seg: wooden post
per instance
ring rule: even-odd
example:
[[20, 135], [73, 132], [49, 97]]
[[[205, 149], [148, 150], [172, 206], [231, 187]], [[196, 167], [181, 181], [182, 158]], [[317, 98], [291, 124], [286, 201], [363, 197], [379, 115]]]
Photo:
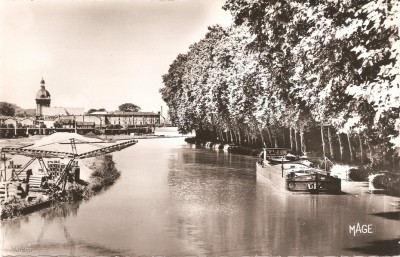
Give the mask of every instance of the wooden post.
[[75, 133], [77, 133], [77, 126], [76, 122], [76, 118], [74, 115], [74, 121]]
[[7, 176], [6, 161], [6, 157], [4, 153], [2, 155], [1, 153], [2, 162], [3, 160], [4, 170], [4, 180], [2, 181], [7, 181]]

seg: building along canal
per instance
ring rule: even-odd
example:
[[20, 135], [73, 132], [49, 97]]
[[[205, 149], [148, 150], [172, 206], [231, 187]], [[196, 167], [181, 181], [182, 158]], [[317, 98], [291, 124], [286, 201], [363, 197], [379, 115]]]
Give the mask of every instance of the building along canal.
[[356, 194], [326, 195], [292, 194], [280, 191], [268, 184], [256, 179], [255, 157], [236, 155], [219, 150], [199, 148], [188, 144], [181, 137], [160, 139], [142, 140], [135, 146], [113, 154], [118, 169], [122, 171], [121, 178], [107, 190], [87, 201], [50, 208], [16, 219], [1, 222], [1, 255], [77, 255], [116, 255], [145, 256], [160, 255], [172, 256], [195, 255], [229, 256], [250, 255], [400, 255], [400, 213], [398, 208], [399, 198], [369, 194], [362, 188], [355, 190]]

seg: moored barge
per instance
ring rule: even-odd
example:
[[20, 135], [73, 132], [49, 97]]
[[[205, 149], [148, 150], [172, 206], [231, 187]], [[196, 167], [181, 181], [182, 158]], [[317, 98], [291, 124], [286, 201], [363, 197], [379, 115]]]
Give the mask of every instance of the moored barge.
[[275, 186], [281, 189], [293, 192], [325, 193], [333, 194], [337, 194], [341, 192], [341, 179], [331, 176], [322, 170], [313, 168], [308, 165], [305, 160], [297, 159], [295, 156], [288, 154], [288, 150], [283, 148], [265, 148], [263, 152], [264, 158], [256, 164], [257, 178], [267, 180]]

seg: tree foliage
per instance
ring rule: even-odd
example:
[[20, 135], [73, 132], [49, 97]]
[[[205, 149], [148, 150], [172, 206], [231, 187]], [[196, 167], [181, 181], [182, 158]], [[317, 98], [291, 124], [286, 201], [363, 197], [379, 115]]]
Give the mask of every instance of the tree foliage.
[[86, 114], [90, 114], [96, 112], [106, 112], [106, 109], [104, 108], [96, 109], [93, 108], [89, 109], [86, 113]]
[[338, 133], [357, 134], [360, 138], [361, 148], [364, 141], [387, 148], [399, 143], [400, 119], [399, 115], [400, 99], [400, 49], [399, 30], [400, 3], [395, 0], [302, 1], [264, 0], [259, 1], [243, 0], [227, 0], [223, 8], [232, 12], [235, 24], [227, 28], [212, 26], [203, 39], [192, 45], [187, 53], [178, 55], [163, 78], [164, 86], [160, 91], [170, 110], [171, 119], [184, 131], [212, 131], [221, 137], [221, 132], [229, 132], [238, 138], [245, 137], [250, 138], [260, 135], [263, 142], [266, 131], [271, 143], [278, 133], [277, 128], [282, 127], [303, 131], [316, 126], [332, 126]]
[[138, 112], [142, 109], [140, 107], [132, 103], [125, 103], [123, 104], [118, 107], [120, 111], [127, 112]]
[[24, 109], [14, 104], [6, 102], [0, 102], [0, 115], [16, 117], [34, 117], [36, 114], [36, 110], [34, 109]]
[[16, 106], [12, 104], [5, 102], [0, 102], [0, 114], [4, 116], [14, 116], [15, 114], [15, 108]]

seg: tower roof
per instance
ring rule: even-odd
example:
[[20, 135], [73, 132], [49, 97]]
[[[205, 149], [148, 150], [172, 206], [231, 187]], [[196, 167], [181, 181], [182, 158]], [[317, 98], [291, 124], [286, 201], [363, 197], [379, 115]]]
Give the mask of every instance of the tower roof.
[[50, 98], [50, 94], [45, 88], [45, 82], [43, 78], [42, 79], [41, 83], [41, 87], [38, 91], [36, 95], [36, 99]]

